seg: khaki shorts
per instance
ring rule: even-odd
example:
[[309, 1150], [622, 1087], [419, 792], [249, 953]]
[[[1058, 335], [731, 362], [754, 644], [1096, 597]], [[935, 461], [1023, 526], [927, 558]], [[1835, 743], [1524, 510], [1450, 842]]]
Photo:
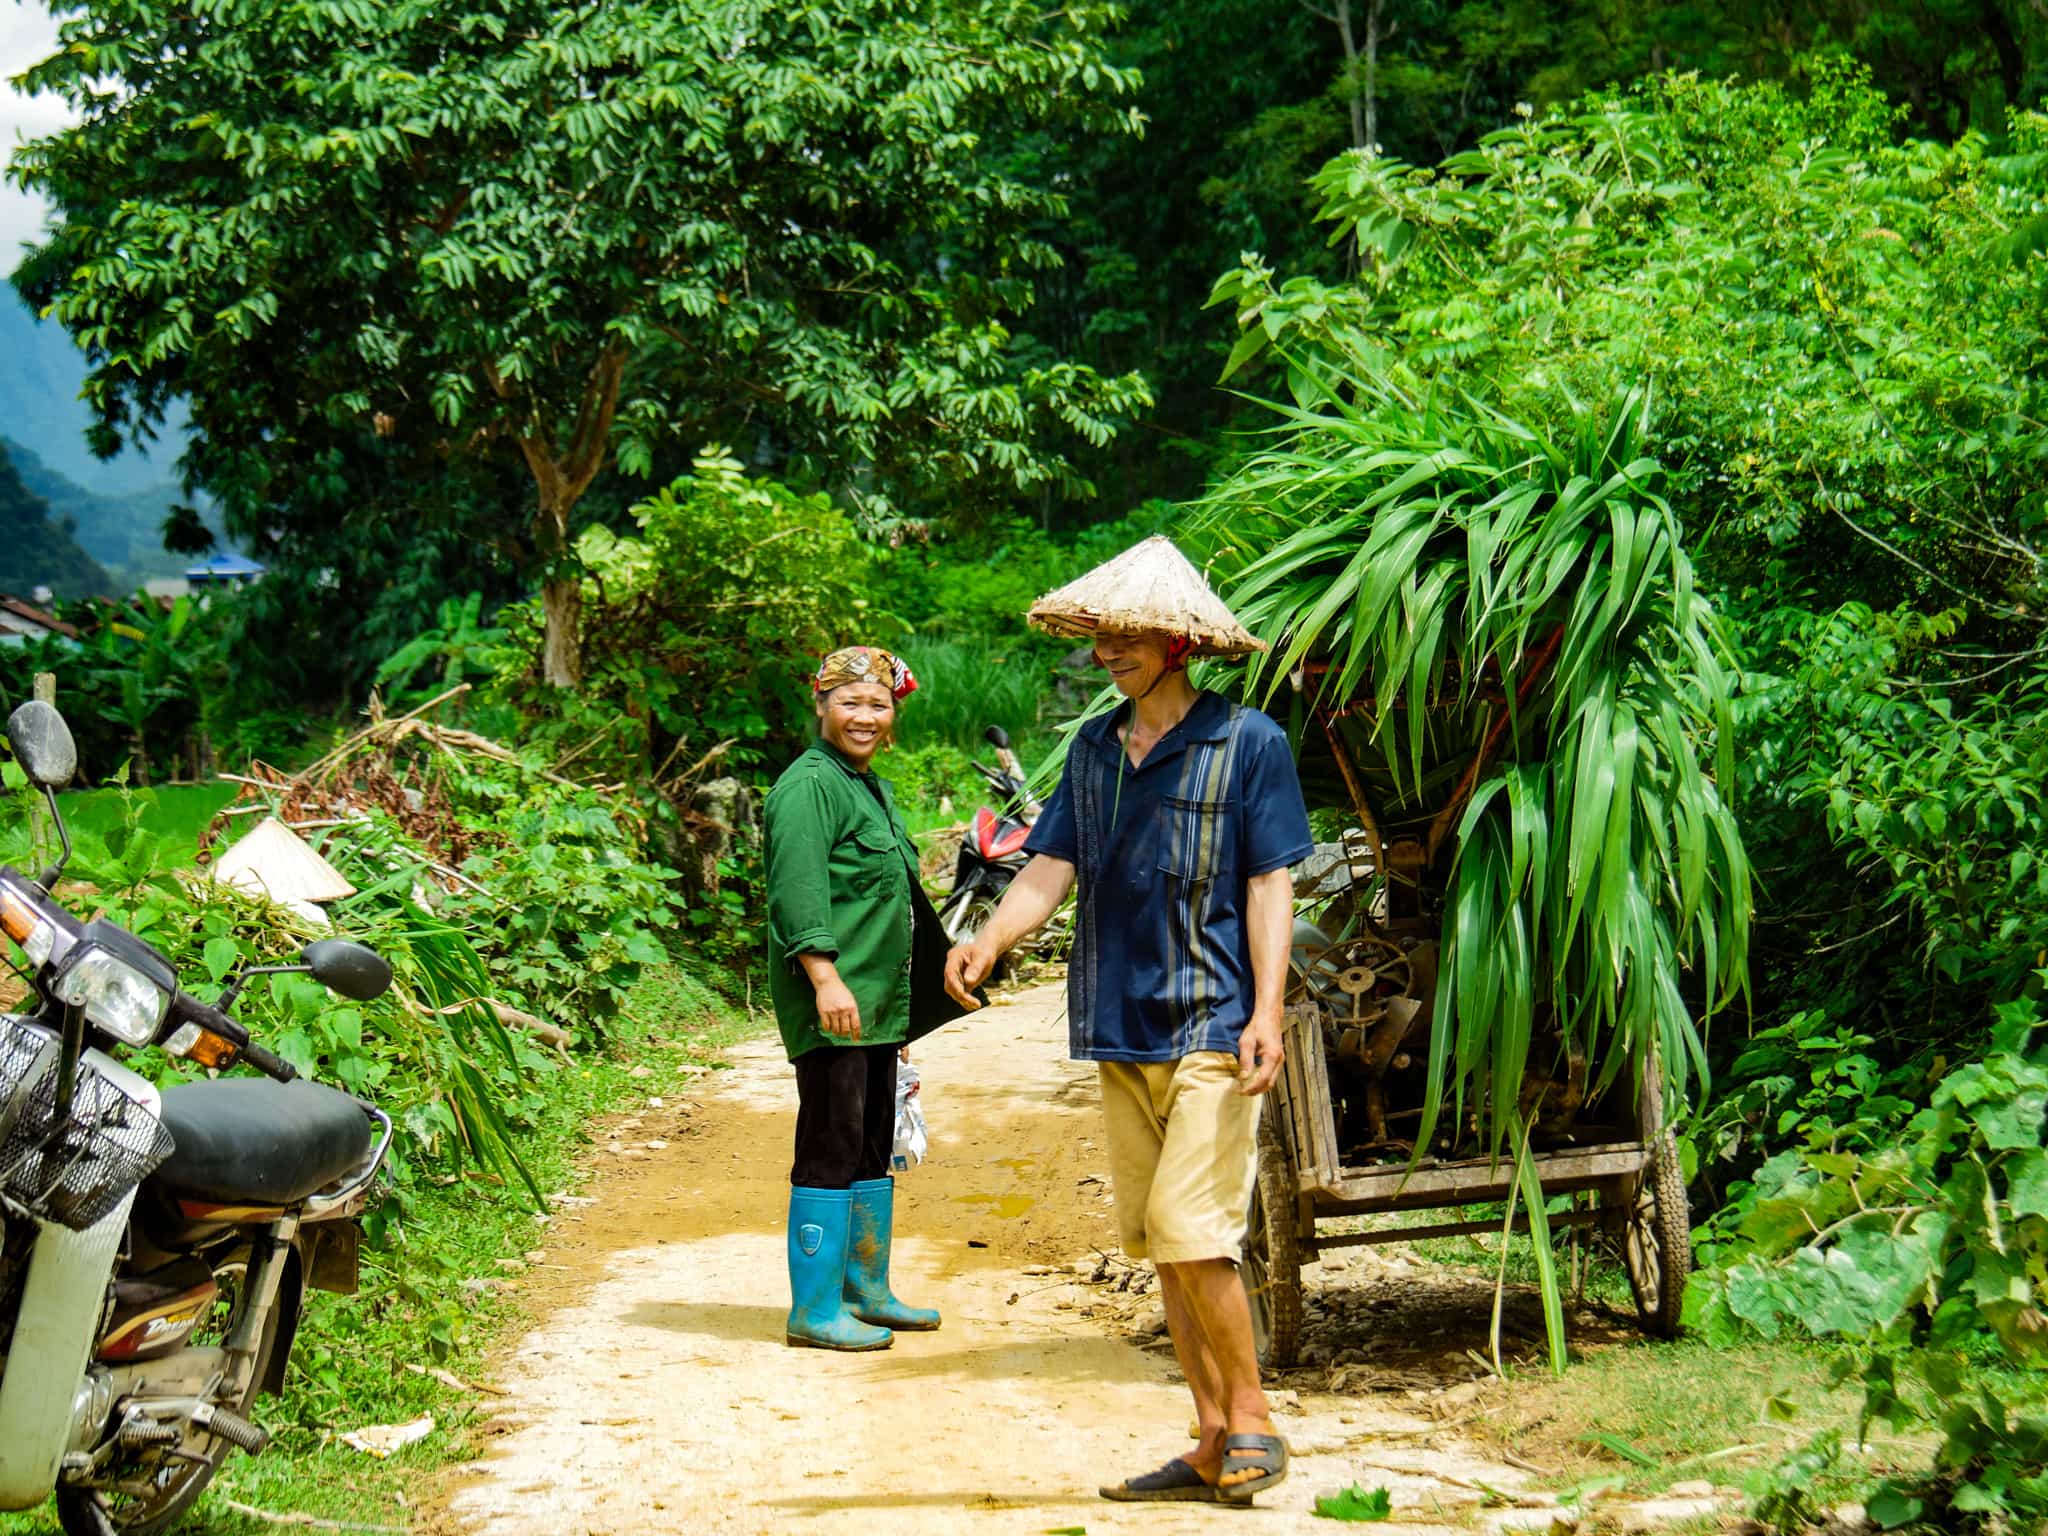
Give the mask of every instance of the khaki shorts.
[[1198, 1052], [1173, 1062], [1099, 1062], [1111, 1174], [1122, 1245], [1128, 1256], [1166, 1263], [1240, 1258], [1257, 1165], [1257, 1132], [1262, 1098], [1238, 1094], [1238, 1056], [1229, 1052]]

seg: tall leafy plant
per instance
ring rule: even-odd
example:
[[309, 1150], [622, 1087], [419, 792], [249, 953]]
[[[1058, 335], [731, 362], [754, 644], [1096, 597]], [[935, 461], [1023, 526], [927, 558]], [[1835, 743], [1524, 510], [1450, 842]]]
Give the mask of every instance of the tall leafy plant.
[[1730, 690], [1713, 613], [1695, 585], [1677, 521], [1658, 493], [1662, 467], [1645, 453], [1649, 402], [1633, 395], [1603, 415], [1580, 410], [1572, 437], [1552, 437], [1468, 396], [1411, 396], [1387, 380], [1354, 374], [1305, 405], [1279, 407], [1279, 441], [1211, 493], [1205, 513], [1239, 550], [1265, 550], [1237, 570], [1228, 601], [1272, 649], [1251, 664], [1249, 682], [1269, 697], [1302, 665], [1322, 662], [1325, 698], [1362, 702], [1370, 767], [1396, 815], [1435, 824], [1429, 852], [1450, 861], [1424, 1120], [1416, 1144], [1427, 1146], [1446, 1097], [1483, 1113], [1494, 1145], [1526, 1135], [1517, 1099], [1540, 1018], [1551, 1015], [1567, 1049], [1584, 1052], [1589, 1082], [1605, 1087], [1657, 1061], [1675, 1091], [1688, 1064], [1707, 1070], [1695, 1005], [1710, 1013], [1743, 986], [1751, 904], [1749, 865], [1735, 820], [1715, 784], [1731, 776]]

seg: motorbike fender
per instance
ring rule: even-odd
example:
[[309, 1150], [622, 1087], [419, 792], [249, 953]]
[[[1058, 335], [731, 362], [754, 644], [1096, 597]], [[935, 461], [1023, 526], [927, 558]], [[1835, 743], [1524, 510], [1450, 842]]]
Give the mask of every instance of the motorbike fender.
[[259, 1394], [279, 1395], [283, 1393], [289, 1357], [302, 1314], [305, 1288], [305, 1257], [298, 1243], [294, 1242], [290, 1249], [266, 1330], [272, 1334], [267, 1367], [263, 1378], [257, 1385]]
[[954, 889], [956, 893], [978, 882], [984, 863], [973, 843], [973, 835], [971, 829], [965, 835], [956, 859]]
[[[75, 1400], [102, 1317], [108, 1283], [134, 1198], [132, 1189], [105, 1218], [81, 1233], [41, 1222], [23, 1284], [13, 1337], [0, 1380], [0, 1509], [26, 1509], [41, 1503], [52, 1491], [71, 1433]], [[157, 1088], [100, 1051], [84, 1053], [93, 1068], [157, 1114], [161, 1110]]]
[[300, 1230], [306, 1289], [354, 1295], [359, 1289], [359, 1252], [362, 1231], [354, 1220], [308, 1224]]

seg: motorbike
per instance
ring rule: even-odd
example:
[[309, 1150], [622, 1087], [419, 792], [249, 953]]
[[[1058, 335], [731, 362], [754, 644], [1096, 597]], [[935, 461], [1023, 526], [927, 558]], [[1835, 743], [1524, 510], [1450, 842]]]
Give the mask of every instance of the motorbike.
[[[60, 844], [57, 862], [36, 876], [0, 866], [0, 927], [22, 955], [32, 992], [29, 1012], [0, 1015], [0, 1510], [30, 1509], [53, 1495], [67, 1536], [149, 1535], [181, 1519], [231, 1452], [261, 1453], [270, 1436], [251, 1416], [257, 1394], [280, 1392], [306, 1290], [354, 1291], [362, 1214], [393, 1137], [390, 1117], [363, 1099], [300, 1079], [292, 1065], [256, 1042], [230, 1012], [245, 983], [259, 975], [303, 971], [350, 1000], [372, 1001], [391, 986], [390, 967], [369, 948], [336, 938], [307, 944], [296, 963], [242, 967], [210, 1004], [181, 989], [173, 966], [154, 947], [104, 919], [79, 920], [51, 895], [73, 850], [54, 791], [74, 775], [77, 754], [63, 717], [48, 703], [29, 701], [6, 724], [16, 760], [46, 801]], [[215, 1070], [244, 1062], [265, 1076], [207, 1079], [159, 1089], [114, 1055], [151, 1047]]]
[[953, 888], [938, 911], [949, 942], [958, 944], [972, 937], [991, 916], [1010, 882], [1029, 860], [1023, 848], [1042, 806], [1030, 793], [1021, 764], [1012, 751], [1007, 733], [999, 726], [990, 725], [983, 736], [995, 749], [998, 764], [993, 768], [977, 759], [973, 765], [988, 783], [995, 804], [977, 807], [959, 851]]

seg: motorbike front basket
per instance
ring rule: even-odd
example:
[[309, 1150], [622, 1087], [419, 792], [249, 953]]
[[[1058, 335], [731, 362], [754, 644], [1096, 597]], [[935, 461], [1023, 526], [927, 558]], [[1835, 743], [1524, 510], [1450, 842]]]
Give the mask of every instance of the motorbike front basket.
[[[11, 1020], [0, 1031], [0, 1166], [0, 1196], [32, 1217], [81, 1232], [98, 1222], [173, 1152], [174, 1140], [149, 1107], [83, 1061], [79, 1063], [68, 1113], [60, 1117], [56, 1111], [56, 1045], [42, 1032]], [[19, 1086], [9, 1089], [9, 1072], [20, 1064], [27, 1072]]]

